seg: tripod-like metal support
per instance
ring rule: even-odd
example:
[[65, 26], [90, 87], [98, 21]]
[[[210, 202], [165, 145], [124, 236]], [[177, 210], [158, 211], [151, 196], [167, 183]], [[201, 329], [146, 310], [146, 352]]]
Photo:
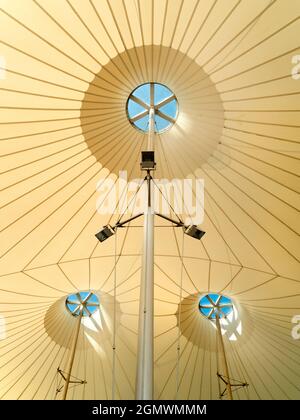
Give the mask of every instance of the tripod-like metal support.
[[[87, 381], [78, 379], [70, 379], [69, 381], [69, 385], [72, 384], [78, 385], [82, 385], [87, 383]], [[65, 372], [59, 368], [57, 368], [57, 371], [63, 379], [65, 381], [67, 380], [66, 376], [66, 372]], [[60, 393], [63, 389], [64, 389], [65, 385], [60, 385], [56, 390], [56, 394]], [[72, 377], [73, 376], [69, 377], [72, 378]]]
[[229, 400], [233, 400], [233, 388], [238, 389], [236, 388], [246, 387], [250, 384], [231, 379], [229, 375], [229, 371], [225, 350], [221, 328], [219, 315], [220, 314], [216, 313], [216, 323], [218, 340], [220, 344], [222, 357], [223, 361], [223, 370], [224, 368], [225, 375], [223, 375], [218, 372], [217, 373], [218, 378], [224, 383], [225, 387], [223, 391], [221, 392], [220, 390], [220, 398], [221, 400], [223, 396], [227, 395], [227, 396]]
[[[235, 390], [240, 389], [238, 388], [248, 387], [249, 385], [248, 383], [235, 380], [228, 378], [218, 372], [217, 371], [217, 376], [225, 385], [225, 387], [223, 391], [220, 391], [220, 395], [219, 396], [221, 400], [225, 395], [226, 395], [228, 387], [229, 382], [232, 392]], [[237, 383], [233, 383], [233, 381], [235, 382]]]

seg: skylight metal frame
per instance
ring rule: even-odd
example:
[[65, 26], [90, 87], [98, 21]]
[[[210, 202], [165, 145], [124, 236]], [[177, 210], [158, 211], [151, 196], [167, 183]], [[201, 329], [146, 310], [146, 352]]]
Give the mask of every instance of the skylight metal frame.
[[[199, 310], [202, 315], [207, 318], [211, 320], [216, 320], [216, 316], [218, 315], [219, 319], [226, 318], [233, 310], [233, 304], [230, 298], [227, 297], [217, 293], [206, 293], [208, 294], [202, 296], [199, 301]], [[207, 298], [207, 300], [211, 303], [209, 304], [201, 304], [201, 302], [203, 298]], [[223, 297], [230, 300], [230, 303], [222, 303], [221, 301], [222, 297]], [[218, 295], [218, 297], [214, 303], [213, 299], [209, 296], [212, 294]], [[211, 309], [207, 315], [201, 310], [202, 308], [209, 309]], [[225, 313], [222, 308], [231, 308], [231, 311]], [[215, 315], [214, 317], [212, 316]]]
[[[168, 87], [156, 82], [149, 82], [139, 86], [132, 92], [128, 98], [126, 105], [127, 115], [129, 121], [133, 126], [135, 128], [146, 133], [147, 131], [142, 129], [138, 127], [135, 123], [145, 117], [150, 115], [150, 111], [153, 110], [155, 119], [155, 114], [164, 120], [169, 122], [168, 126], [160, 130], [154, 130], [159, 133], [160, 133], [170, 129], [175, 123], [178, 115], [178, 101], [174, 93], [159, 102], [155, 103], [155, 87], [158, 85], [164, 86], [166, 89], [170, 90]], [[147, 104], [146, 102], [134, 95], [134, 92], [141, 86], [149, 84], [150, 88], [150, 104]], [[174, 118], [162, 111], [161, 108], [174, 100], [176, 101], [176, 117]], [[137, 113], [131, 116], [129, 114], [128, 107], [130, 99], [131, 100], [146, 110]]]
[[[82, 316], [87, 316], [91, 317], [96, 311], [96, 309], [92, 313], [89, 309], [89, 307], [94, 307], [99, 308], [100, 306], [98, 297], [93, 293], [90, 291], [85, 298], [82, 298], [81, 294], [79, 293], [88, 293], [86, 292], [79, 292], [72, 294], [69, 295], [66, 300], [65, 304], [68, 311], [72, 316], [78, 317], [82, 311]], [[90, 300], [94, 295], [97, 299], [97, 302], [91, 302]], [[73, 310], [68, 306], [71, 305], [76, 305], [74, 310]], [[77, 296], [77, 300], [74, 300], [74, 296]], [[84, 315], [86, 311], [87, 315]]]

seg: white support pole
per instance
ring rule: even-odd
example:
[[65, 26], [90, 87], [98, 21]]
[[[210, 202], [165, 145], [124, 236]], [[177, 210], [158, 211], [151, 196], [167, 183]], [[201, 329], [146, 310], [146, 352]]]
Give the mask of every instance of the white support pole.
[[141, 289], [140, 298], [139, 323], [138, 350], [137, 383], [136, 381], [136, 400], [153, 400], [153, 342], [154, 338], [153, 333], [153, 308], [154, 304], [153, 300], [154, 296], [153, 277], [154, 247], [153, 235], [154, 229], [154, 215], [152, 211], [152, 207], [148, 207], [144, 219], [144, 243], [142, 267]]
[[[147, 171], [147, 178], [148, 202], [146, 211], [144, 215], [144, 236], [142, 266], [140, 298], [139, 319], [138, 351], [137, 364], [136, 391], [136, 400], [153, 400], [153, 367], [154, 339], [154, 332], [153, 328], [154, 320], [154, 214], [151, 197], [151, 178], [150, 171]], [[153, 94], [153, 88], [150, 87], [150, 98], [149, 127], [148, 150], [152, 150], [153, 146], [154, 121]]]
[[153, 150], [153, 141], [154, 123], [154, 108], [151, 107], [149, 113], [149, 126], [148, 143], [147, 148], [149, 151]]
[[67, 371], [65, 385], [64, 387], [62, 399], [66, 400], [68, 390], [71, 377], [72, 369], [75, 356], [78, 339], [81, 323], [81, 321], [83, 313], [83, 309], [80, 309], [80, 313], [78, 317], [77, 322], [75, 333], [73, 340]]
[[233, 400], [232, 390], [231, 387], [229, 374], [229, 370], [227, 362], [224, 344], [222, 334], [220, 322], [218, 313], [217, 315], [216, 313], [216, 320], [217, 332], [221, 349], [222, 356], [223, 362], [224, 373], [226, 378], [226, 382], [227, 382], [226, 386], [229, 400]]

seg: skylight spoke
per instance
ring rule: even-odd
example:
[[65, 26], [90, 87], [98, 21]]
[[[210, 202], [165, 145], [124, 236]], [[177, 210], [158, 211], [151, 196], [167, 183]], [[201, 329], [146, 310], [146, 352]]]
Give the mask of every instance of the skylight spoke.
[[89, 310], [87, 306], [85, 306], [84, 309], [87, 313], [89, 317], [90, 316], [92, 315], [92, 314]]
[[217, 305], [221, 304], [220, 303], [221, 297], [223, 296], [219, 295], [215, 303]]
[[73, 305], [78, 305], [81, 303], [77, 301], [72, 301], [68, 299], [67, 302], [68, 304]]
[[92, 294], [90, 291], [89, 293], [84, 299], [82, 302], [82, 303], [86, 303], [90, 298]]
[[153, 107], [154, 105], [154, 89], [155, 87], [154, 83], [150, 83], [150, 106]]
[[80, 308], [80, 304], [78, 305], [77, 306], [72, 312], [72, 314], [76, 314], [76, 313]]
[[148, 115], [150, 113], [147, 110], [145, 111], [140, 113], [131, 118], [130, 117], [130, 122], [135, 123], [133, 122], [137, 121], [142, 118]]
[[168, 121], [173, 124], [175, 123], [175, 119], [173, 119], [173, 118], [169, 116], [164, 113], [163, 113], [159, 110], [157, 110], [156, 113], [158, 115], [162, 118]]
[[214, 311], [212, 308], [211, 310], [207, 316], [210, 317], [213, 315]]
[[215, 306], [215, 302], [213, 301], [210, 295], [207, 295], [207, 298], [210, 302], [213, 308]]
[[162, 107], [176, 99], [175, 95], [174, 94], [165, 99], [155, 105], [155, 110], [157, 110]]
[[130, 99], [132, 100], [141, 106], [149, 111], [150, 110], [150, 106], [143, 101], [132, 94], [131, 94], [129, 98]]

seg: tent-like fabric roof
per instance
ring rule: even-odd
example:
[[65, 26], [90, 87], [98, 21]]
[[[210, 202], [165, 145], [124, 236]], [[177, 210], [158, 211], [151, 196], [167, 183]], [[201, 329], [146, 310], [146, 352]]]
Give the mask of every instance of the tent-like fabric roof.
[[51, 0], [0, 0], [0, 137], [1, 141], [0, 278], [0, 399], [59, 399], [62, 379], [57, 370], [66, 368], [75, 320], [65, 309], [65, 296], [84, 290], [92, 290], [99, 295], [101, 311], [94, 321], [86, 318], [81, 329], [72, 375], [88, 383], [70, 387], [69, 399], [117, 398], [134, 399], [143, 220], [134, 220], [128, 228], [120, 229], [115, 237], [100, 244], [94, 235], [110, 218], [95, 211], [100, 192], [95, 189], [100, 180], [116, 181], [120, 170], [127, 169], [129, 179], [140, 178], [140, 151], [147, 145], [147, 134], [138, 131], [127, 121], [126, 106], [128, 96], [140, 84], [153, 81], [167, 85], [178, 98], [179, 116], [171, 130], [155, 136], [158, 179], [202, 178], [205, 183], [204, 221], [200, 228], [207, 232], [201, 241], [195, 241], [162, 220], [155, 220], [155, 340], [154, 397], [162, 399], [217, 399], [219, 394], [217, 377], [216, 330], [198, 311], [198, 298], [208, 291], [221, 293], [232, 298], [239, 315], [224, 338], [231, 378], [250, 384], [234, 393], [236, 399], [300, 399], [300, 341], [292, 338], [292, 317], [300, 313], [299, 244], [299, 145], [300, 81], [294, 69], [299, 55], [300, 5], [299, 1], [241, 0]]

